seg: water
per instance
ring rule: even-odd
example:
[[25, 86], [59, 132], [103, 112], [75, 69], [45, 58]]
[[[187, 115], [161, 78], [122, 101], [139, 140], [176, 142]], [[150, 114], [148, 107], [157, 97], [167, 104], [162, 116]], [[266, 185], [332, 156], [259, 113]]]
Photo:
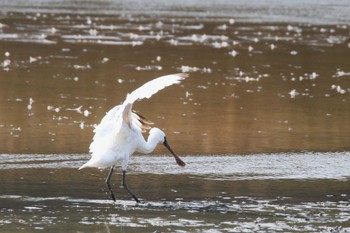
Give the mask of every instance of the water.
[[[31, 1], [0, 1], [0, 13], [0, 232], [7, 232], [55, 232], [59, 231], [72, 232], [92, 231], [97, 232], [287, 232], [349, 232], [349, 140], [350, 50], [350, 22], [348, 1], [241, 1], [180, 1], [173, 3], [130, 1]], [[153, 156], [134, 156], [128, 170], [129, 185], [144, 202], [136, 205], [119, 185], [120, 175], [116, 173], [113, 180], [118, 200], [115, 204], [109, 200], [104, 182], [107, 172], [95, 169], [77, 170], [89, 157], [87, 153], [94, 127], [109, 109], [122, 101], [128, 93], [156, 76], [187, 71], [191, 76], [179, 85], [165, 89], [150, 99], [135, 104], [134, 108], [166, 132], [170, 145], [188, 163], [185, 169], [179, 168], [164, 148], [158, 147]]]
[[348, 166], [350, 157], [348, 153], [285, 153], [236, 156], [184, 156], [188, 167], [178, 168], [170, 156], [133, 156], [129, 169], [128, 184], [143, 202], [136, 204], [119, 185], [120, 177], [117, 171], [113, 178], [114, 188], [117, 192], [117, 202], [113, 203], [109, 198], [104, 182], [107, 171], [99, 171], [95, 169], [76, 170], [86, 159], [86, 155], [67, 154], [15, 155], [1, 155], [0, 171], [2, 175], [0, 179], [2, 186], [0, 198], [2, 218], [0, 222], [1, 229], [5, 232], [16, 232], [21, 229], [27, 232], [43, 231], [48, 232], [66, 231], [71, 232], [89, 231], [100, 232], [216, 232], [269, 231], [293, 232], [341, 230], [345, 232], [350, 230], [349, 181], [350, 173]]
[[[349, 28], [348, 21], [331, 24], [318, 24], [302, 23], [306, 18], [297, 23], [273, 22], [254, 22], [233, 17], [209, 17], [193, 12], [189, 15], [148, 14], [127, 13], [105, 14], [103, 6], [100, 14], [85, 12], [80, 14], [72, 13], [74, 7], [57, 8], [47, 4], [47, 12], [34, 13], [30, 6], [12, 8], [10, 3], [4, 7], [1, 19], [0, 34], [0, 97], [0, 138], [6, 143], [1, 146], [2, 153], [85, 153], [92, 138], [92, 129], [109, 109], [123, 100], [127, 93], [151, 79], [168, 73], [189, 72], [191, 77], [178, 86], [174, 86], [145, 101], [135, 104], [134, 108], [164, 130], [178, 153], [206, 154], [217, 153], [252, 153], [308, 150], [313, 151], [348, 151], [349, 124], [343, 124], [348, 120], [349, 106], [348, 102], [350, 67]], [[46, 5], [40, 1], [34, 1], [33, 5]]]

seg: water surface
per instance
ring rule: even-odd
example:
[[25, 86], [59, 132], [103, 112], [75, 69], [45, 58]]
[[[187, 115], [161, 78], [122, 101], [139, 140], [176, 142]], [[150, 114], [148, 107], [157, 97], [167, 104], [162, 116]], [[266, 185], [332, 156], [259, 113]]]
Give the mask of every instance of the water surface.
[[[228, 17], [205, 17], [194, 12], [190, 15], [140, 14], [136, 12], [107, 14], [102, 10], [95, 13], [83, 12], [79, 14], [66, 11], [69, 7], [60, 10], [36, 13], [11, 7], [9, 2], [4, 8], [0, 21], [0, 137], [3, 142], [0, 146], [2, 153], [85, 153], [91, 140], [93, 128], [110, 108], [120, 103], [128, 93], [147, 81], [165, 74], [183, 72], [190, 73], [190, 77], [179, 86], [170, 87], [148, 100], [135, 104], [134, 108], [166, 132], [177, 153], [205, 154], [218, 153], [254, 153], [309, 150], [314, 151], [347, 151], [350, 128], [346, 122], [349, 117], [350, 71], [350, 57], [349, 24], [340, 22], [332, 24], [315, 24], [299, 22], [254, 22], [236, 18], [234, 13]], [[291, 4], [290, 11], [300, 9], [295, 5]], [[45, 5], [40, 0], [33, 3]]]
[[[44, 1], [40, 0], [18, 1], [2, 0], [0, 7], [0, 232], [7, 232], [232, 232], [349, 232], [349, 176], [349, 148], [350, 42], [349, 1], [224, 1], [178, 1], [172, 4], [157, 0], [145, 1]], [[190, 77], [178, 85], [167, 88], [150, 99], [135, 104], [133, 108], [166, 132], [170, 145], [188, 163], [184, 170], [178, 167], [164, 149], [159, 147], [152, 156], [134, 155], [128, 170], [129, 185], [143, 202], [136, 205], [120, 186], [120, 170], [113, 177], [113, 187], [117, 194], [117, 203], [110, 201], [104, 183], [107, 171], [94, 169], [76, 170], [90, 158], [87, 153], [94, 127], [109, 109], [123, 101], [127, 93], [155, 77], [178, 72], [190, 73]]]
[[350, 230], [349, 183], [350, 173], [348, 167], [350, 157], [348, 153], [296, 153], [292, 154], [266, 154], [238, 156], [185, 156], [186, 168], [179, 168], [170, 156], [136, 156], [132, 158], [128, 173], [128, 184], [143, 202], [136, 204], [120, 186], [120, 176], [117, 169], [112, 179], [118, 199], [115, 203], [109, 199], [104, 182], [108, 170], [100, 171], [94, 169], [76, 170], [86, 159], [87, 155], [74, 154], [18, 155], [1, 155], [0, 171], [1, 175], [0, 212], [3, 216], [0, 222], [0, 228], [6, 232], [35, 232], [39, 231], [50, 232], [64, 231], [71, 232], [91, 231], [98, 232], [242, 232], [250, 231], [303, 232], [326, 232], [335, 230], [346, 232]]

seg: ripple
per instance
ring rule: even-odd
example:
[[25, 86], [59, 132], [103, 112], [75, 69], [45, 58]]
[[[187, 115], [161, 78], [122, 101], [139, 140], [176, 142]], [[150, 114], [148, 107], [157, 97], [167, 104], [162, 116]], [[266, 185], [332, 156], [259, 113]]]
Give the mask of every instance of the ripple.
[[[184, 156], [187, 166], [183, 168], [176, 167], [173, 160], [170, 156], [159, 155], [151, 156], [138, 155], [132, 156], [129, 170], [135, 174], [170, 174], [177, 175], [182, 174], [200, 176], [210, 180], [258, 180], [281, 179], [306, 180], [325, 179], [333, 179], [342, 180], [350, 177], [350, 170], [348, 169], [350, 162], [349, 152], [327, 153], [317, 153], [308, 152], [304, 153], [288, 153], [270, 154], [238, 155]], [[31, 169], [44, 168], [48, 169], [59, 168], [67, 168], [76, 169], [80, 167], [85, 161], [89, 159], [89, 155], [79, 154], [0, 154], [0, 169]]]
[[[115, 202], [96, 199], [78, 199], [67, 197], [56, 197], [50, 198], [7, 195], [2, 195], [0, 199], [24, 204], [24, 206], [9, 212], [3, 207], [0, 211], [4, 216], [0, 222], [1, 226], [14, 224], [12, 217], [20, 214], [21, 218], [19, 223], [23, 226], [33, 226], [43, 228], [54, 225], [63, 225], [68, 223], [69, 219], [61, 216], [61, 210], [53, 210], [52, 205], [63, 206], [65, 215], [78, 219], [78, 223], [82, 227], [103, 225], [107, 228], [116, 227], [142, 228], [147, 227], [160, 227], [164, 230], [168, 227], [185, 227], [189, 231], [193, 229], [201, 229], [201, 232], [208, 231], [215, 231], [219, 229], [224, 232], [241, 231], [321, 231], [335, 229], [327, 224], [338, 223], [344, 223], [350, 220], [350, 208], [348, 202], [340, 201], [306, 202], [296, 203], [289, 199], [284, 197], [271, 200], [245, 196], [235, 198], [229, 202], [213, 201], [177, 201], [152, 202], [137, 204], [131, 201], [119, 201]], [[204, 216], [212, 216], [213, 213], [223, 216], [219, 219], [208, 219]], [[180, 213], [184, 211], [188, 212], [180, 217], [173, 213]], [[347, 232], [350, 228], [338, 227], [343, 232]]]

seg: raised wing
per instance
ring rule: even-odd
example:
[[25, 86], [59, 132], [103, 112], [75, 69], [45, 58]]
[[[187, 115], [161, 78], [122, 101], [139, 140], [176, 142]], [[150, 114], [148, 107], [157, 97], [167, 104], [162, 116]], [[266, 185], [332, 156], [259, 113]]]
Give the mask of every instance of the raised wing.
[[[134, 91], [130, 94], [128, 94], [126, 99], [121, 106], [121, 110], [123, 113], [123, 121], [129, 125], [129, 127], [138, 127], [136, 128], [143, 132], [149, 127], [149, 124], [145, 124], [142, 119], [141, 115], [135, 115], [132, 111], [132, 105], [135, 101], [150, 97], [159, 91], [171, 85], [180, 83], [180, 81], [184, 79], [189, 75], [182, 73], [178, 74], [175, 74], [163, 76], [152, 80], [146, 83]], [[121, 126], [121, 122], [119, 122], [119, 126]]]
[[157, 78], [148, 82], [131, 93], [127, 97], [123, 104], [115, 107], [110, 110], [104, 117], [99, 125], [95, 127], [93, 141], [90, 145], [90, 151], [92, 154], [92, 156], [97, 155], [114, 146], [116, 138], [120, 131], [123, 123], [128, 124], [130, 128], [135, 127], [142, 132], [150, 128], [151, 122], [147, 121], [144, 117], [133, 112], [132, 111], [132, 104], [137, 100], [145, 98], [149, 98], [160, 90], [164, 89], [164, 88], [174, 84], [178, 84], [182, 80], [188, 76], [187, 74], [175, 74], [171, 75], [168, 75]]
[[145, 84], [132, 92], [131, 94], [128, 94], [126, 99], [123, 104], [125, 106], [128, 104], [133, 104], [136, 100], [140, 100], [145, 98], [149, 98], [156, 93], [166, 87], [171, 86], [171, 85], [180, 83], [180, 81], [189, 76], [188, 75], [183, 73], [179, 74], [175, 74], [163, 76], [160, 77], [150, 81]]

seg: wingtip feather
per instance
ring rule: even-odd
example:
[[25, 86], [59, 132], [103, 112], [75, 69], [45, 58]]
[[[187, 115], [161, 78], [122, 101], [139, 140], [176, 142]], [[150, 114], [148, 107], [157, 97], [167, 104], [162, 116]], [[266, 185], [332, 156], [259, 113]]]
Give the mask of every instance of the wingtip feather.
[[176, 73], [178, 74], [173, 74], [180, 77], [181, 79], [182, 80], [189, 77], [189, 74], [185, 73]]

